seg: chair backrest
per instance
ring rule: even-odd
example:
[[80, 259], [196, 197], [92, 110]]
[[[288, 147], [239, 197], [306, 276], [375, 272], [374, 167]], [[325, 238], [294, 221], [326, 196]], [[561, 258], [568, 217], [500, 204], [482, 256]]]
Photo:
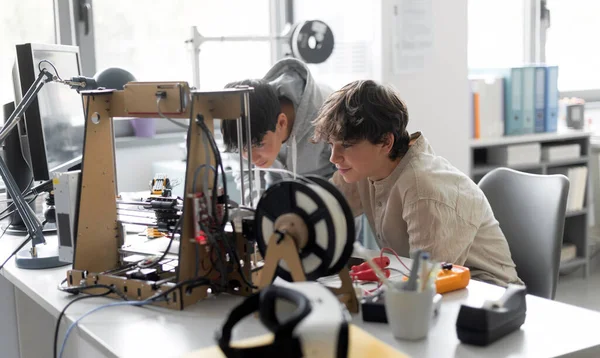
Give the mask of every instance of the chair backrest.
[[497, 168], [486, 174], [479, 182], [479, 186], [486, 196], [508, 242], [518, 275], [526, 284], [528, 293], [545, 298], [554, 299], [558, 276], [562, 243], [567, 199], [569, 187], [569, 180], [563, 175], [542, 175], [525, 173], [506, 168]]

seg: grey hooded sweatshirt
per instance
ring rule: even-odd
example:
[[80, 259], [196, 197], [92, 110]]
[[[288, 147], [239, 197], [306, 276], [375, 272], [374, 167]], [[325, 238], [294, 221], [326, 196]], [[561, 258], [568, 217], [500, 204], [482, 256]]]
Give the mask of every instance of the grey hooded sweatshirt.
[[[282, 146], [276, 160], [271, 168], [278, 169], [284, 169], [300, 175], [314, 174], [330, 179], [335, 171], [335, 167], [329, 160], [331, 152], [328, 143], [310, 143], [314, 130], [311, 122], [315, 119], [322, 104], [332, 91], [329, 87], [315, 82], [306, 64], [294, 58], [287, 58], [277, 62], [267, 73], [264, 78], [275, 90], [279, 97], [285, 97], [293, 102], [295, 110], [295, 118], [292, 130], [288, 139]], [[284, 178], [292, 176], [286, 174], [271, 172], [265, 172], [260, 182], [263, 189]], [[235, 178], [239, 188], [239, 173]]]

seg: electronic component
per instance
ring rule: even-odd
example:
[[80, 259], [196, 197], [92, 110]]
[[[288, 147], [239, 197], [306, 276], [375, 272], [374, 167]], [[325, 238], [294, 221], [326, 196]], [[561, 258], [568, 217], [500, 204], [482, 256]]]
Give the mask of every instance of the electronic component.
[[157, 195], [159, 196], [170, 197], [172, 189], [170, 181], [166, 174], [156, 174], [150, 183], [151, 187], [151, 195]]
[[442, 270], [438, 273], [436, 281], [436, 291], [440, 294], [457, 290], [462, 289], [468, 286], [470, 279], [470, 272], [469, 268], [463, 266], [455, 265], [448, 263], [442, 263]]
[[78, 211], [78, 195], [81, 170], [63, 173], [56, 173], [53, 180], [54, 188], [54, 199], [55, 205], [57, 230], [59, 241], [59, 260], [63, 262], [72, 263], [74, 258], [74, 251], [76, 236], [76, 226]]

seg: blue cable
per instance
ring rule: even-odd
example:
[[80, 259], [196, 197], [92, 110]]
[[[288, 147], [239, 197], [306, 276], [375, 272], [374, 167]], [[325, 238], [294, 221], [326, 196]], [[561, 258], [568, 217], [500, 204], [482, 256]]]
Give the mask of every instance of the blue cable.
[[64, 349], [66, 345], [67, 340], [73, 328], [77, 326], [78, 322], [84, 318], [89, 315], [105, 308], [117, 306], [127, 306], [125, 305], [134, 306], [142, 306], [154, 302], [150, 300], [145, 300], [143, 301], [127, 301], [110, 303], [102, 306], [97, 307], [91, 310], [84, 314], [72, 323], [68, 328], [65, 335], [63, 342], [60, 349], [59, 358], [62, 358]]

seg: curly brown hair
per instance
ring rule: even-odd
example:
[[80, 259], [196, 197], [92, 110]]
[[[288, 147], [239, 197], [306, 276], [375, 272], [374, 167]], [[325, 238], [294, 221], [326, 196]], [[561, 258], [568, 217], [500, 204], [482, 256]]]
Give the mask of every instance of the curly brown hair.
[[331, 94], [322, 106], [317, 117], [313, 122], [314, 128], [313, 142], [326, 141], [341, 141], [350, 143], [366, 139], [373, 144], [379, 144], [385, 141], [389, 133], [393, 134], [394, 141], [392, 149], [389, 154], [390, 159], [393, 160], [405, 154], [409, 148], [410, 136], [406, 129], [409, 120], [407, 108], [394, 89], [388, 86], [381, 85], [371, 80], [360, 80], [349, 83], [339, 90]]

